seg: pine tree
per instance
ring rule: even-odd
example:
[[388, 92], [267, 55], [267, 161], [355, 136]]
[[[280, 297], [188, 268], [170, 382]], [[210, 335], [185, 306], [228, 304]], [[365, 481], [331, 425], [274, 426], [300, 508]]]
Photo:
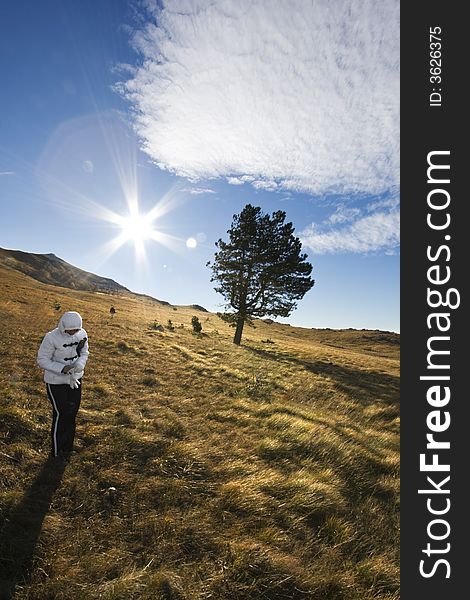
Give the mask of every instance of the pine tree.
[[216, 291], [222, 294], [226, 301], [226, 305], [230, 312], [225, 313], [222, 317], [236, 328], [233, 342], [239, 346], [245, 322], [251, 324], [253, 318], [259, 318], [267, 315], [287, 317], [297, 305], [295, 301], [301, 299], [315, 283], [310, 277], [312, 265], [306, 261], [307, 255], [301, 253], [301, 242], [294, 234], [293, 223], [285, 223], [286, 212], [276, 211], [271, 215], [262, 213], [260, 208], [247, 204], [239, 215], [234, 215], [228, 242], [219, 239], [216, 243], [217, 250], [213, 263], [206, 263], [212, 270], [212, 280], [217, 282]]

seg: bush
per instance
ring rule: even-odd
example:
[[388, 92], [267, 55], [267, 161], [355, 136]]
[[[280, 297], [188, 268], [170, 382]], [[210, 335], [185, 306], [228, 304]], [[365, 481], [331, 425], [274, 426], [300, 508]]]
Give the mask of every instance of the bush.
[[168, 319], [166, 328], [170, 331], [174, 331], [175, 328], [171, 320], [172, 319]]
[[202, 330], [202, 326], [197, 316], [193, 316], [191, 320], [191, 324], [193, 329], [193, 332], [198, 334], [201, 333]]

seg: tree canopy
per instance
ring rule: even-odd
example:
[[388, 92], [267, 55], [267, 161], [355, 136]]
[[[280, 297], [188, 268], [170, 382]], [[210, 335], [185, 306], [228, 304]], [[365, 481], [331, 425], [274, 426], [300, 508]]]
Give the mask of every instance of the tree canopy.
[[253, 318], [258, 318], [269, 315], [287, 317], [297, 305], [296, 301], [301, 299], [314, 284], [314, 280], [310, 276], [313, 267], [307, 260], [307, 254], [301, 254], [302, 243], [294, 234], [293, 223], [285, 223], [286, 213], [282, 211], [276, 211], [271, 215], [262, 213], [261, 208], [247, 204], [239, 215], [234, 215], [231, 229], [227, 231], [229, 238], [228, 243], [220, 239], [216, 242], [217, 251], [213, 263], [208, 263], [212, 270], [212, 281], [218, 282], [215, 290], [224, 296], [228, 310], [222, 317], [236, 328], [234, 343], [240, 344], [245, 322], [251, 323]]

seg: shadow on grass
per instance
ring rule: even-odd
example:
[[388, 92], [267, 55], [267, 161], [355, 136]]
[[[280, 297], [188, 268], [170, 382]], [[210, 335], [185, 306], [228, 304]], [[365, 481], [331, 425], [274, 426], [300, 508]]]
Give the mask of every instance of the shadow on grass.
[[44, 463], [40, 471], [19, 503], [11, 509], [1, 527], [0, 534], [0, 600], [8, 600], [14, 597], [16, 586], [26, 581], [30, 575], [37, 543], [45, 517], [48, 511], [54, 494], [60, 484], [64, 472], [65, 464], [50, 456]]
[[343, 365], [333, 364], [322, 361], [308, 361], [278, 352], [245, 346], [250, 351], [266, 359], [300, 366], [314, 374], [331, 378], [337, 390], [359, 399], [364, 402], [381, 400], [390, 404], [399, 402], [399, 377], [380, 372], [347, 367]]

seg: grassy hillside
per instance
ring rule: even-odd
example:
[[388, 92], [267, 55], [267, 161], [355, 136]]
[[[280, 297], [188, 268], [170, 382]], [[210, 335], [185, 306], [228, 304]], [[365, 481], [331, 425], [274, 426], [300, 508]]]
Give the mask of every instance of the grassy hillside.
[[127, 289], [111, 279], [102, 277], [78, 268], [61, 259], [53, 254], [37, 254], [0, 248], [0, 265], [14, 269], [44, 283], [85, 291], [126, 292]]
[[[43, 284], [19, 273], [0, 268], [3, 291], [0, 304], [2, 338], [0, 388], [0, 517], [3, 523], [0, 557], [0, 587], [5, 598], [25, 599], [280, 600], [398, 599], [399, 337], [385, 332], [312, 330], [258, 322], [256, 329], [247, 328], [240, 348], [232, 345], [232, 331], [216, 315], [183, 307], [164, 306], [147, 298], [74, 291]], [[76, 440], [77, 451], [64, 469], [48, 462], [50, 409], [35, 358], [39, 343], [65, 310], [79, 310], [89, 335], [91, 353], [86, 372]], [[196, 313], [204, 328], [199, 338], [191, 333], [190, 320]], [[169, 318], [176, 329], [160, 332], [150, 327], [156, 322], [166, 325]], [[118, 312], [111, 320], [109, 312], [112, 303]]]

